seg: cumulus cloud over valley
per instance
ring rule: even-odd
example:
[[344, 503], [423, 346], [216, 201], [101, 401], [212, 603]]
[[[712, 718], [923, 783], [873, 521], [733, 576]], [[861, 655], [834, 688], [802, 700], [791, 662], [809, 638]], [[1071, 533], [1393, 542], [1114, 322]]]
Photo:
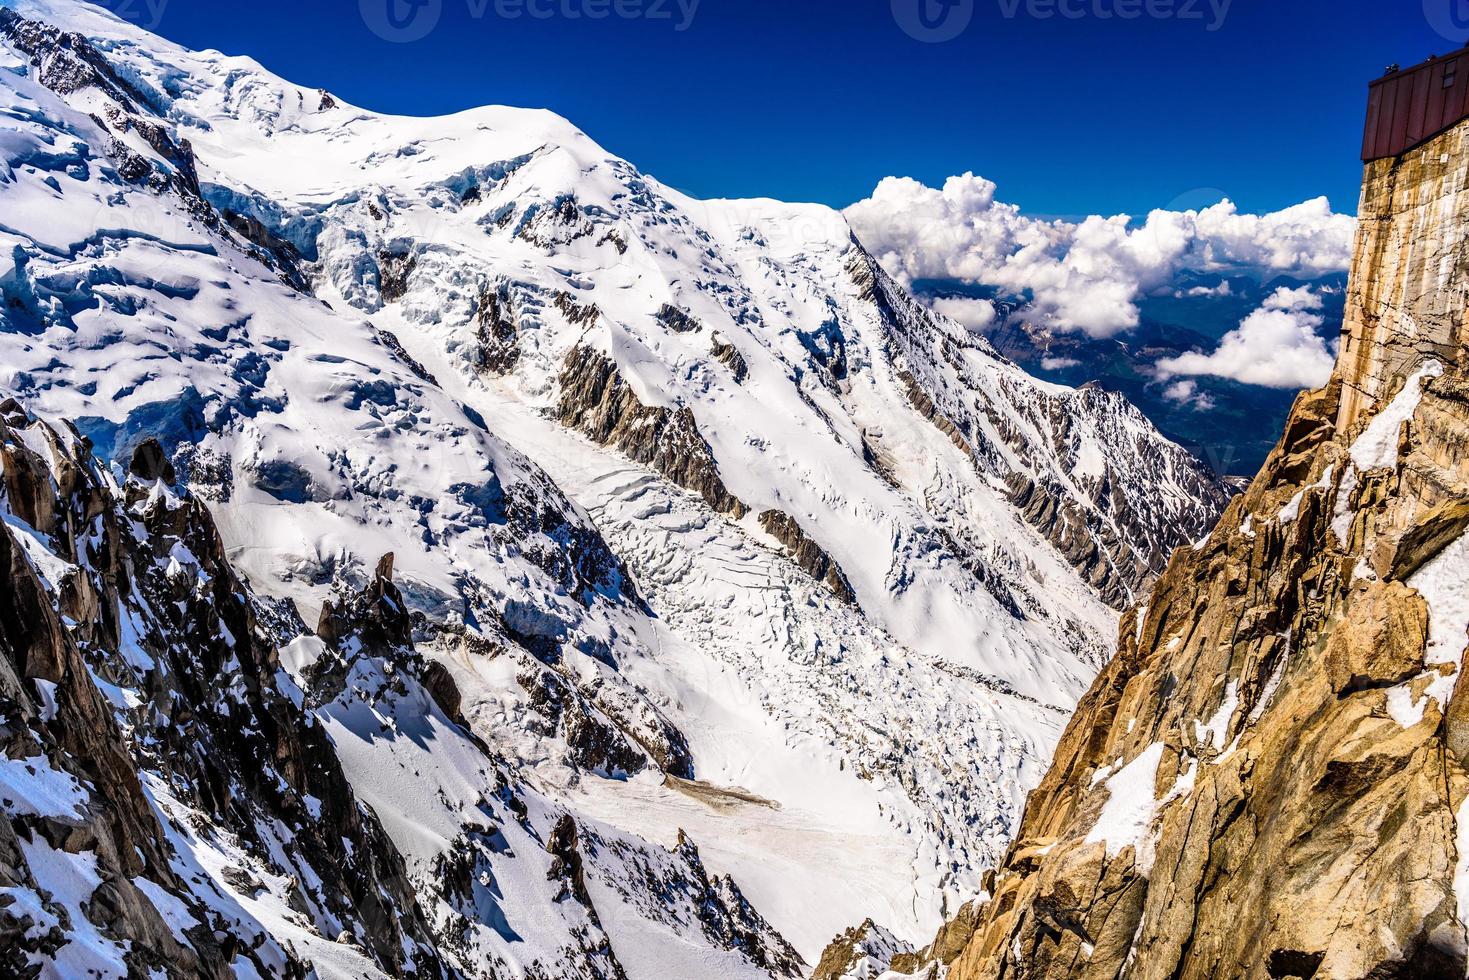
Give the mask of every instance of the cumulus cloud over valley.
[[1321, 297], [1308, 288], [1292, 289], [1280, 288], [1242, 322], [1239, 328], [1226, 334], [1213, 354], [1194, 352], [1159, 361], [1158, 369], [1165, 376], [1188, 376], [1209, 375], [1272, 388], [1308, 388], [1320, 386], [1330, 378], [1336, 354], [1318, 334], [1324, 320], [1318, 313], [1323, 304]]
[[[949, 178], [940, 190], [909, 178], [885, 178], [870, 196], [845, 211], [859, 239], [894, 274], [904, 280], [954, 280], [991, 287], [1031, 299], [1024, 315], [1044, 318], [1051, 328], [1102, 338], [1123, 335], [1140, 324], [1139, 299], [1162, 290], [1173, 294], [1175, 278], [1183, 271], [1313, 279], [1349, 268], [1355, 218], [1334, 213], [1324, 197], [1266, 215], [1244, 214], [1228, 199], [1202, 210], [1154, 211], [1139, 223], [1128, 216], [1091, 216], [1079, 222], [1031, 218], [996, 197], [996, 184], [971, 174]], [[1331, 354], [1313, 332], [1322, 322], [1307, 298], [1275, 296], [1223, 340], [1217, 352], [1189, 354], [1172, 360], [1167, 369], [1171, 375], [1209, 374], [1278, 388], [1317, 384], [1329, 373]], [[980, 300], [942, 299], [934, 307], [974, 330], [987, 329], [996, 318], [993, 306]], [[1196, 287], [1186, 295], [1227, 297], [1227, 283], [1219, 287]]]

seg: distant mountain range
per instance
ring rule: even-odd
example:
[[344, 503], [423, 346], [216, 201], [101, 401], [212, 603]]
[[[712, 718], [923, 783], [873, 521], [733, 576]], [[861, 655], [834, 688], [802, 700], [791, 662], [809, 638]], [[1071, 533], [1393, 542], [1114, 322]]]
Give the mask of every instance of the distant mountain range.
[[1188, 399], [1168, 396], [1174, 380], [1159, 376], [1158, 361], [1194, 350], [1208, 351], [1278, 289], [1310, 287], [1322, 299], [1320, 336], [1334, 344], [1342, 322], [1347, 276], [1344, 272], [1312, 280], [1278, 277], [1264, 281], [1257, 278], [1183, 272], [1170, 288], [1139, 299], [1140, 323], [1132, 332], [1101, 340], [1078, 332], [1056, 330], [1026, 315], [1024, 304], [987, 289], [948, 281], [925, 280], [914, 283], [915, 292], [927, 299], [960, 296], [988, 299], [997, 306], [996, 325], [985, 333], [995, 349], [1039, 378], [1074, 387], [1091, 385], [1127, 396], [1167, 436], [1190, 450], [1222, 476], [1252, 477], [1273, 448], [1296, 394], [1295, 390], [1274, 389], [1211, 376], [1190, 377], [1194, 387]]

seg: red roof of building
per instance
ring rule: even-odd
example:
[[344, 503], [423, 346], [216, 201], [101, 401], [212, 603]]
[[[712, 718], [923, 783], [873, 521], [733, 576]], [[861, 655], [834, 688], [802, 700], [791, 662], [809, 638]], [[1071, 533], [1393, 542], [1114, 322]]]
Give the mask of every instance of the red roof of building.
[[1469, 116], [1469, 48], [1441, 57], [1435, 57], [1410, 68], [1392, 72], [1370, 84], [1368, 109], [1362, 155], [1364, 161], [1395, 157], [1438, 135]]

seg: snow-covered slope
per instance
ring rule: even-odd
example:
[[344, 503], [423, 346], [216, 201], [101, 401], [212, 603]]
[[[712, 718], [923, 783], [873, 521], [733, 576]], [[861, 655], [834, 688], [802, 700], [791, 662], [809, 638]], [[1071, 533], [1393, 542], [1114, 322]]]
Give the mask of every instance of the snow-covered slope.
[[[185, 51], [78, 2], [7, 0], [1, 13], [0, 226], [0, 385], [42, 411], [74, 419], [104, 457], [124, 460], [144, 437], [159, 438], [196, 497], [208, 501], [233, 561], [263, 595], [292, 600], [310, 622], [333, 596], [363, 588], [379, 555], [396, 555], [395, 579], [420, 619], [418, 651], [453, 677], [465, 723], [489, 753], [602, 838], [660, 853], [688, 838], [809, 961], [839, 928], [870, 916], [917, 940], [978, 884], [965, 874], [998, 856], [1074, 702], [1110, 651], [1117, 615], [1176, 544], [1198, 533], [1224, 499], [1218, 484], [1118, 397], [1042, 384], [910, 300], [865, 253], [836, 211], [770, 202], [697, 202], [662, 186], [550, 113], [490, 107], [435, 120], [381, 116], [276, 78], [248, 59]], [[638, 948], [654, 963], [682, 948], [644, 903], [608, 893], [594, 903], [629, 975], [657, 976], [627, 959]], [[383, 760], [353, 758], [339, 740], [348, 780], [371, 799]], [[528, 930], [494, 954], [522, 966], [547, 952]], [[392, 833], [402, 783], [374, 805]], [[589, 891], [620, 873], [590, 857]], [[409, 872], [424, 841], [405, 829]]]
[[[260, 602], [230, 568], [207, 508], [180, 487], [157, 442], [143, 442], [126, 469], [104, 470], [73, 427], [45, 423], [9, 401], [0, 406], [0, 705], [0, 879], [6, 900], [0, 908], [0, 972], [7, 976], [220, 976], [322, 977], [654, 977], [670, 975], [797, 976], [800, 960], [727, 878], [709, 875], [691, 839], [667, 850], [567, 812], [524, 784], [464, 723], [453, 679], [417, 655], [406, 601], [392, 582], [392, 556], [380, 563], [366, 589], [333, 600], [313, 637], [287, 609]], [[279, 651], [272, 634], [299, 636]]]

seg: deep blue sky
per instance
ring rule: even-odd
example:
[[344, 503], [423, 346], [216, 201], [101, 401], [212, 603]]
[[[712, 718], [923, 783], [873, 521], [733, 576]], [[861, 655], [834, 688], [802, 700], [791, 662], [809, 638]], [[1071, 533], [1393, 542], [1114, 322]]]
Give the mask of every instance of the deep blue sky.
[[[326, 88], [355, 103], [385, 111], [430, 115], [490, 102], [552, 108], [645, 171], [698, 196], [767, 196], [844, 205], [865, 196], [885, 174], [909, 175], [933, 184], [969, 169], [998, 181], [1001, 197], [1037, 214], [1144, 213], [1151, 207], [1208, 203], [1224, 192], [1248, 210], [1272, 209], [1325, 193], [1339, 211], [1355, 211], [1365, 84], [1390, 62], [1410, 63], [1459, 46], [1434, 30], [1424, 4], [1449, 28], [1451, 7], [1467, 0], [1233, 0], [1221, 29], [1210, 31], [1215, 0], [1197, 0], [1201, 20], [1097, 18], [1090, 10], [1160, 3], [1179, 8], [1196, 0], [1061, 0], [1089, 13], [1077, 20], [1029, 15], [1048, 0], [972, 0], [972, 21], [956, 40], [923, 44], [902, 31], [893, 7], [920, 0], [703, 0], [687, 30], [678, 31], [680, 0], [667, 0], [671, 19], [502, 18], [496, 3], [569, 4], [581, 11], [599, 0], [443, 0], [436, 28], [412, 43], [389, 43], [370, 30], [361, 7], [404, 0], [105, 0], [146, 27], [164, 2], [155, 30], [184, 44], [250, 55], [292, 81]], [[647, 5], [664, 0], [600, 0]]]

